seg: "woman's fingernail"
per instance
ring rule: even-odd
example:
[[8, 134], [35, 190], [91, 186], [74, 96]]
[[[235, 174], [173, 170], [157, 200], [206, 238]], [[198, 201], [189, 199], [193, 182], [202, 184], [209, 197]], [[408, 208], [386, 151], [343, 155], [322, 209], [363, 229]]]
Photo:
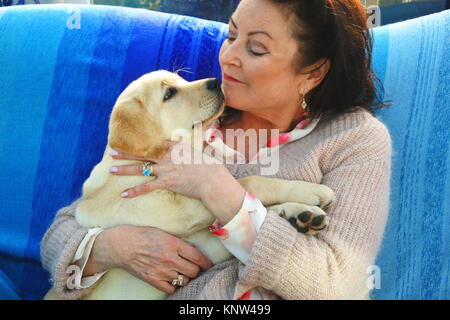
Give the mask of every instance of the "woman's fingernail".
[[118, 172], [118, 168], [116, 167], [111, 167], [110, 169], [110, 173], [111, 172], [115, 173]]
[[113, 156], [117, 156], [119, 154], [118, 151], [114, 150], [111, 150], [110, 155]]
[[121, 197], [127, 197], [128, 196], [128, 192], [123, 192], [121, 195]]

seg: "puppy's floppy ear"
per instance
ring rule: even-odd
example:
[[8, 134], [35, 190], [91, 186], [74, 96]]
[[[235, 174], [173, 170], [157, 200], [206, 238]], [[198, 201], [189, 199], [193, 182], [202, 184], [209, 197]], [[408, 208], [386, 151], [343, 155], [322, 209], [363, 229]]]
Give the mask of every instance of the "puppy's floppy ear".
[[146, 108], [142, 101], [137, 97], [127, 99], [123, 99], [117, 102], [110, 117], [108, 142], [111, 148], [127, 153], [151, 159], [161, 159], [164, 155], [166, 151], [166, 146], [161, 127], [152, 117], [150, 113]]

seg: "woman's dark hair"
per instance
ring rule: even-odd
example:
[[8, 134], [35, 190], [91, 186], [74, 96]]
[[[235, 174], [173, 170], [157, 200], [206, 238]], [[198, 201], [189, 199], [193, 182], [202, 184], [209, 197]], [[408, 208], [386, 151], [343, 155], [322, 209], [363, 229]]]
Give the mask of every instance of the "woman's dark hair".
[[[375, 109], [386, 106], [382, 101], [384, 91], [382, 83], [372, 70], [372, 49], [373, 45], [372, 34], [367, 26], [368, 14], [366, 9], [359, 0], [264, 0], [279, 4], [284, 11], [291, 26], [292, 36], [298, 41], [299, 51], [293, 62], [293, 68], [297, 72], [325, 58], [329, 59], [331, 63], [329, 71], [320, 84], [304, 96], [308, 106], [308, 118], [313, 119], [319, 116], [323, 119], [333, 118], [341, 114], [352, 111], [358, 106], [365, 109], [374, 114]], [[227, 108], [223, 121], [227, 122], [238, 115], [242, 111]]]

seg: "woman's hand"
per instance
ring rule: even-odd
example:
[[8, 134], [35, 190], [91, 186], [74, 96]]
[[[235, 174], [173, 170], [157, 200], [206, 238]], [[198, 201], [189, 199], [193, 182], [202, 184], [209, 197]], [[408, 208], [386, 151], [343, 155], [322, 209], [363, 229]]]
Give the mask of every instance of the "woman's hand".
[[123, 225], [104, 230], [96, 239], [88, 261], [83, 272], [83, 276], [92, 274], [116, 267], [124, 269], [135, 276], [164, 292], [171, 294], [177, 289], [171, 284], [172, 280], [177, 279], [178, 275], [183, 275], [183, 287], [187, 284], [191, 278], [195, 278], [198, 274], [200, 269], [207, 270], [213, 265], [201, 252], [188, 243], [158, 229], [149, 227], [140, 227]]
[[[216, 172], [224, 165], [218, 164], [205, 165], [201, 164], [193, 164], [194, 160], [177, 157], [179, 153], [176, 148], [184, 148], [185, 152], [192, 152], [192, 157], [202, 157], [201, 153], [194, 156], [198, 151], [185, 144], [180, 144], [166, 140], [167, 149], [165, 155], [161, 160], [147, 159], [129, 154], [113, 150], [111, 155], [114, 159], [147, 161], [152, 163], [152, 174], [156, 179], [147, 183], [126, 190], [122, 193], [122, 197], [133, 198], [148, 193], [157, 189], [166, 189], [197, 199], [201, 199], [203, 195], [203, 187], [208, 184], [207, 177], [214, 177]], [[113, 167], [111, 173], [117, 175], [142, 175], [143, 167], [142, 163], [134, 165], [128, 165]]]
[[[114, 150], [110, 155], [115, 159], [147, 161], [152, 162], [152, 173], [157, 178], [144, 184], [122, 191], [122, 197], [127, 198], [131, 198], [148, 193], [157, 189], [166, 189], [193, 198], [201, 200], [206, 207], [210, 210], [223, 225], [227, 223], [238, 211], [242, 204], [245, 194], [245, 190], [233, 176], [228, 171], [222, 163], [218, 163], [215, 159], [185, 144], [167, 141], [168, 148], [163, 159], [157, 161], [119, 152]], [[117, 175], [142, 175], [143, 167], [142, 163], [133, 165], [128, 165], [112, 167], [110, 173]], [[189, 158], [181, 158], [180, 154], [190, 154]], [[182, 149], [184, 153], [180, 153]]]

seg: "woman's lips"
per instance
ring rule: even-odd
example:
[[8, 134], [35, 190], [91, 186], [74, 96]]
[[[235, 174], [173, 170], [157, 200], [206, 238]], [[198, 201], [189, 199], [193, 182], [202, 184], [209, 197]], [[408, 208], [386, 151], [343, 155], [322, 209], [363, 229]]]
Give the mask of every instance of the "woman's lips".
[[242, 82], [234, 78], [229, 75], [228, 76], [225, 72], [223, 75], [223, 77], [225, 80], [239, 83], [243, 83]]

